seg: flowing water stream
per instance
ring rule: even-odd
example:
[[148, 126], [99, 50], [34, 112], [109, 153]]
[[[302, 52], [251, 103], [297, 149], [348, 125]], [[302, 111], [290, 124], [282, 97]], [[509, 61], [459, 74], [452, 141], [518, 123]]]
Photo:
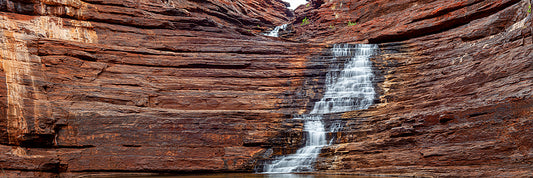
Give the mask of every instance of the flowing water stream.
[[285, 24], [278, 26], [273, 29], [273, 30], [269, 32], [264, 34], [264, 35], [274, 37], [279, 37], [279, 31], [281, 30], [285, 30], [287, 28], [288, 24]]
[[[297, 150], [296, 153], [284, 156], [264, 166], [265, 173], [284, 173], [314, 171], [313, 166], [322, 148], [330, 144], [326, 139], [326, 133], [323, 121], [323, 114], [343, 112], [355, 110], [366, 109], [373, 103], [375, 93], [372, 82], [373, 75], [369, 58], [373, 55], [377, 48], [377, 45], [367, 44], [337, 44], [331, 49], [332, 57], [331, 61], [336, 61], [340, 59], [347, 59], [343, 65], [333, 65], [326, 75], [326, 89], [324, 94], [320, 101], [316, 102], [312, 111], [308, 114], [296, 119], [302, 119], [304, 122], [304, 130], [307, 134], [305, 146]], [[339, 130], [340, 124], [330, 127], [329, 132], [335, 132]]]

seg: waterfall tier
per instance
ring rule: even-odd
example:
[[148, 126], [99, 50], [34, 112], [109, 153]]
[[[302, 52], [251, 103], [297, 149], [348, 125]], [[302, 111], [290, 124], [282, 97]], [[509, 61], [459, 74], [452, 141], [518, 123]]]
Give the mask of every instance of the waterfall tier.
[[273, 30], [269, 32], [264, 34], [264, 35], [274, 37], [279, 37], [279, 31], [281, 30], [285, 30], [287, 28], [288, 24], [285, 24], [278, 26], [273, 29]]
[[[333, 65], [326, 75], [326, 89], [324, 94], [320, 101], [316, 102], [313, 109], [309, 114], [296, 119], [302, 119], [304, 122], [304, 131], [308, 133], [307, 136], [305, 146], [297, 150], [296, 153], [284, 156], [268, 164], [264, 168], [265, 173], [279, 173], [302, 172], [315, 170], [313, 165], [321, 150], [325, 146], [329, 145], [326, 139], [326, 133], [322, 119], [324, 114], [341, 112], [364, 109], [368, 108], [373, 102], [375, 96], [375, 92], [372, 83], [373, 76], [371, 66], [370, 57], [377, 48], [377, 45], [365, 44], [337, 44], [331, 49], [332, 57], [331, 61], [336, 61], [342, 58], [347, 58], [346, 62], [342, 65]], [[339, 126], [335, 126], [335, 130], [340, 130]]]

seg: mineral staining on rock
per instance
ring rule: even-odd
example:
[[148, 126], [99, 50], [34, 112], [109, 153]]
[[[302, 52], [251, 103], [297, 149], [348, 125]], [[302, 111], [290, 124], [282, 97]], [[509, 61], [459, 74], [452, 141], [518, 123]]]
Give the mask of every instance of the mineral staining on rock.
[[[55, 17], [41, 16], [29, 21], [17, 19], [11, 19], [5, 16], [1, 21], [2, 25], [0, 28], [5, 29], [4, 33], [0, 37], [1, 42], [0, 45], [3, 71], [5, 72], [5, 78], [7, 90], [7, 111], [6, 116], [8, 140], [8, 144], [21, 144], [23, 138], [26, 134], [49, 135], [53, 134], [54, 130], [49, 128], [44, 128], [37, 123], [37, 125], [31, 124], [31, 122], [39, 122], [37, 118], [41, 117], [52, 118], [51, 102], [45, 101], [47, 97], [42, 88], [42, 84], [46, 79], [46, 75], [42, 68], [43, 63], [39, 55], [30, 53], [28, 46], [37, 38], [46, 38], [54, 40], [60, 40], [73, 41], [83, 43], [97, 43], [97, 36], [90, 23], [74, 20], [69, 20], [66, 22], [72, 26], [63, 26], [63, 19]], [[25, 112], [27, 106], [34, 106], [33, 111]]]

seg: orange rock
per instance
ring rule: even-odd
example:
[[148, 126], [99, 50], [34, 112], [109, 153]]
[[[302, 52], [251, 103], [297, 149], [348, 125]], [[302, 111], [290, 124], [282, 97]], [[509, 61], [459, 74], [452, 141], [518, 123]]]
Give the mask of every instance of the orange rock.
[[[4, 175], [44, 177], [121, 172], [191, 172], [252, 171], [261, 161], [275, 156], [294, 152], [302, 144], [302, 122], [291, 119], [293, 115], [306, 113], [323, 92], [323, 77], [331, 61], [325, 61], [327, 46], [333, 43], [380, 43], [381, 52], [373, 59], [376, 76], [375, 85], [379, 95], [375, 105], [368, 109], [329, 116], [326, 124], [340, 120], [344, 127], [340, 132], [327, 134], [336, 141], [334, 145], [324, 148], [316, 167], [323, 172], [358, 174], [399, 174], [421, 176], [493, 176], [526, 177], [532, 174], [533, 101], [531, 95], [533, 17], [524, 10], [529, 2], [517, 0], [453, 0], [422, 1], [418, 0], [332, 1], [312, 0], [309, 5], [295, 10], [295, 18], [286, 8], [286, 3], [279, 0], [208, 0], [204, 1], [148, 0], [41, 0], [25, 1], [5, 0], [0, 2], [0, 167], [5, 169]], [[263, 37], [260, 33], [270, 27], [290, 22], [290, 28], [278, 38]], [[306, 18], [310, 24], [300, 24]]]

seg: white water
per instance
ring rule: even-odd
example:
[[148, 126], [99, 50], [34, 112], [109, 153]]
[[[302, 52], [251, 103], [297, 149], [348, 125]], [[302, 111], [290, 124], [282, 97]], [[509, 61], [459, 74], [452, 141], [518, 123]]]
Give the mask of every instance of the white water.
[[[369, 59], [377, 48], [377, 45], [363, 44], [341, 44], [333, 46], [332, 51], [333, 57], [332, 61], [337, 61], [337, 59], [348, 58], [344, 64], [343, 70], [339, 65], [333, 67], [326, 75], [326, 90], [322, 99], [316, 103], [313, 109], [310, 113], [299, 118], [304, 120], [304, 131], [308, 133], [305, 146], [297, 150], [296, 153], [284, 156], [270, 164], [265, 165], [264, 169], [265, 173], [279, 173], [302, 172], [314, 170], [313, 166], [322, 148], [330, 144], [326, 140], [326, 133], [322, 119], [324, 114], [349, 111], [353, 110], [366, 109], [373, 103], [375, 92], [371, 80], [373, 76], [371, 68], [371, 63]], [[335, 132], [341, 129], [339, 122], [330, 127], [330, 132]]]
[[265, 33], [264, 35], [274, 37], [279, 37], [279, 31], [281, 30], [285, 30], [287, 28], [288, 24], [284, 24], [276, 27], [271, 31], [269, 33]]

